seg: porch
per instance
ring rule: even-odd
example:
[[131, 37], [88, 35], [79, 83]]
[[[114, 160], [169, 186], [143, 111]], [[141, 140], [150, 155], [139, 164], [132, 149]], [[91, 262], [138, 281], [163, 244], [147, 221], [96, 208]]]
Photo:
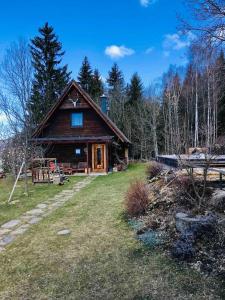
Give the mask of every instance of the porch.
[[37, 145], [41, 145], [44, 150], [44, 157], [52, 157], [56, 158], [57, 164], [64, 173], [70, 175], [83, 173], [84, 174], [98, 173], [107, 174], [113, 168], [114, 160], [112, 156], [112, 147], [113, 149], [112, 137], [87, 137], [89, 138], [79, 137], [74, 138], [70, 137], [62, 138], [39, 138], [32, 141]]

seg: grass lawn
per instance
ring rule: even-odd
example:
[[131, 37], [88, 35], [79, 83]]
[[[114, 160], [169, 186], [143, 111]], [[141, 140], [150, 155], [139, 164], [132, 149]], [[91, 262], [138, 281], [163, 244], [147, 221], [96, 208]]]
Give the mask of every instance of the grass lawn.
[[42, 202], [60, 192], [62, 189], [71, 187], [75, 183], [81, 180], [81, 177], [71, 177], [70, 182], [66, 182], [64, 186], [60, 186], [51, 184], [50, 185], [46, 184], [40, 184], [33, 185], [30, 179], [29, 184], [29, 198], [24, 193], [24, 181], [19, 181], [15, 190], [15, 192], [12, 200], [12, 204], [8, 204], [8, 199], [14, 183], [14, 179], [12, 177], [8, 177], [5, 179], [0, 179], [0, 225], [12, 219], [15, 219], [23, 213], [35, 207], [37, 204]]
[[[208, 278], [204, 278], [199, 274], [187, 268], [178, 265], [158, 250], [148, 249], [134, 238], [134, 234], [123, 218], [123, 197], [130, 181], [137, 177], [144, 177], [144, 165], [135, 165], [130, 167], [128, 171], [96, 178], [90, 185], [79, 192], [71, 201], [38, 224], [32, 227], [28, 233], [18, 239], [0, 254], [0, 299], [114, 299], [157, 299], [161, 300], [168, 299], [225, 299], [221, 293], [222, 289], [218, 282]], [[69, 236], [57, 236], [57, 230], [68, 228], [72, 231]]]

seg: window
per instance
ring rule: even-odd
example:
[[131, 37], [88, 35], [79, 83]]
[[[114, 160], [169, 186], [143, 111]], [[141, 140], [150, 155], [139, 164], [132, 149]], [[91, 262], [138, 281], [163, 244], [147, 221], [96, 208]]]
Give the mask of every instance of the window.
[[83, 114], [82, 112], [80, 113], [72, 113], [71, 119], [71, 123], [72, 127], [82, 127], [83, 125]]
[[75, 150], [75, 154], [76, 156], [80, 156], [81, 154], [81, 149], [80, 148], [76, 148]]

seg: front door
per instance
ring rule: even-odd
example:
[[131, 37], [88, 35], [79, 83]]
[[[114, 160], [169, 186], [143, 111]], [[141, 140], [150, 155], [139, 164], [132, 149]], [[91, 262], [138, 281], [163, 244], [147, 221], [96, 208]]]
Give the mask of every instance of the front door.
[[94, 172], [104, 172], [106, 169], [106, 157], [105, 144], [93, 144], [92, 147], [92, 167]]

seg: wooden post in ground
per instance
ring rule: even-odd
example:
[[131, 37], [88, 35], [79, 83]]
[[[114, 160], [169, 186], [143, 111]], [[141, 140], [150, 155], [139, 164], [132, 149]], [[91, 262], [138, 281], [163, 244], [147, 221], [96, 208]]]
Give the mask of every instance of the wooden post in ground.
[[24, 166], [25, 162], [24, 160], [21, 166], [15, 182], [12, 190], [9, 197], [8, 202], [9, 204], [11, 200], [15, 189], [20, 175]]

